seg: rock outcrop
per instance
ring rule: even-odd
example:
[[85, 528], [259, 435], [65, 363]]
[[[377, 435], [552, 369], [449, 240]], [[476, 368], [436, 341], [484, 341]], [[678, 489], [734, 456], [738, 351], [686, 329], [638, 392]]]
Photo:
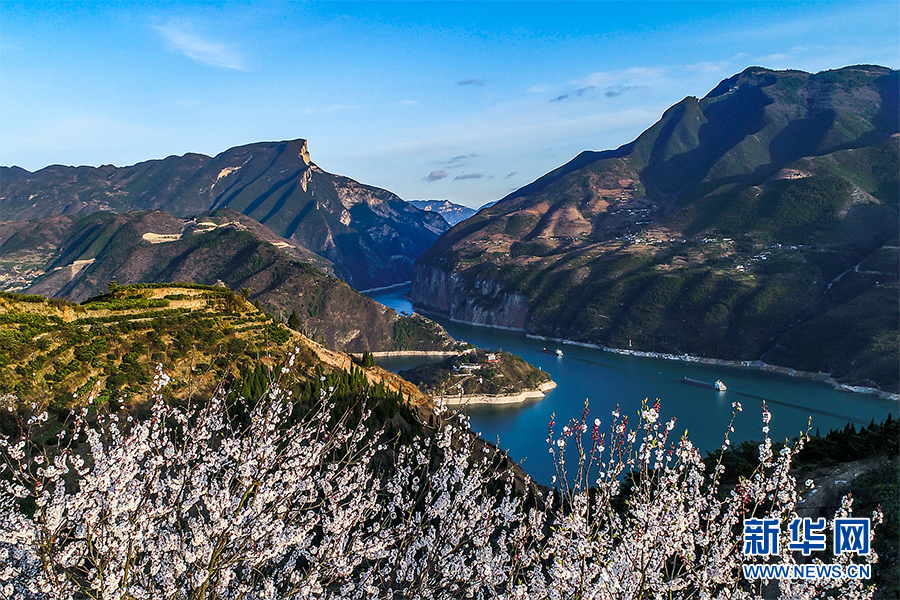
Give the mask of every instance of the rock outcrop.
[[501, 285], [496, 281], [488, 279], [476, 279], [471, 285], [459, 274], [448, 272], [435, 265], [422, 265], [417, 270], [411, 288], [411, 297], [417, 299], [417, 308], [448, 316], [453, 320], [471, 324], [507, 329], [524, 331], [527, 320], [527, 297], [521, 294], [504, 291]]

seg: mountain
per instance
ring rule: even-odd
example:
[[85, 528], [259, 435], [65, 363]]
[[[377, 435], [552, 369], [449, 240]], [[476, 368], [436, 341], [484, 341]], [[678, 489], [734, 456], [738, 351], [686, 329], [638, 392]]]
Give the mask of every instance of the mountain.
[[435, 212], [441, 215], [450, 226], [454, 225], [474, 215], [477, 211], [468, 207], [450, 202], [449, 200], [410, 200], [408, 203], [423, 211], [430, 212]]
[[49, 217], [40, 221], [0, 222], [0, 289], [64, 298], [79, 302], [106, 292], [110, 281], [119, 284], [181, 282], [214, 285], [220, 282], [234, 290], [246, 290], [247, 297], [283, 321], [296, 313], [298, 328], [307, 336], [335, 350], [352, 351], [440, 350], [455, 344], [440, 326], [418, 315], [404, 317], [357, 292], [347, 284], [310, 263], [311, 255], [326, 270], [330, 265], [303, 248], [293, 245], [253, 220], [230, 209], [221, 209], [194, 219], [178, 219], [163, 211], [140, 211], [121, 214], [107, 212]]
[[265, 142], [232, 148], [214, 157], [194, 153], [143, 162], [129, 167], [50, 166], [32, 173], [18, 167], [0, 167], [0, 214], [4, 220], [36, 220], [58, 215], [75, 215], [102, 211], [163, 210], [176, 217], [186, 217], [228, 207], [261, 223], [280, 236], [288, 239], [333, 263], [335, 274], [358, 289], [384, 286], [411, 280], [415, 261], [449, 225], [437, 214], [416, 210], [393, 193], [325, 172], [310, 160], [306, 139], [278, 142]]
[[866, 64], [813, 74], [752, 67], [722, 82], [703, 98], [689, 97], [667, 110], [659, 121], [629, 144], [605, 152], [586, 152], [449, 230], [419, 259], [411, 293], [416, 306], [471, 323], [515, 328], [536, 334], [624, 348], [740, 360], [761, 360], [804, 370], [830, 372], [843, 382], [898, 391], [898, 226], [900, 89], [898, 71]]

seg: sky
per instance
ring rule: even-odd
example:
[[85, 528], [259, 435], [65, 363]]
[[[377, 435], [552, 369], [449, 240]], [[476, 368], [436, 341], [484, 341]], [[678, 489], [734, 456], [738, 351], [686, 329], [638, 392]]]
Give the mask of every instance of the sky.
[[0, 164], [34, 171], [51, 164], [120, 166], [192, 152], [215, 155], [231, 147], [261, 141], [307, 138], [312, 160], [322, 169], [393, 191], [404, 199], [446, 199], [473, 207], [497, 200], [575, 157], [580, 151], [612, 149], [631, 141], [685, 96], [704, 96], [720, 82], [749, 66], [817, 71], [864, 63], [900, 68], [900, 2], [882, 2], [474, 2], [9, 2], [0, 2]]

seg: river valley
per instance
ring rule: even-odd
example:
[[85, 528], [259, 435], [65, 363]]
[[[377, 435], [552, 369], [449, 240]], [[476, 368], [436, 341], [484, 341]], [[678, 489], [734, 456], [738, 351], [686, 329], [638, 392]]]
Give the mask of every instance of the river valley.
[[[759, 369], [700, 364], [616, 354], [597, 349], [527, 338], [523, 333], [465, 325], [434, 317], [454, 338], [485, 348], [509, 351], [550, 373], [557, 386], [542, 399], [513, 405], [464, 407], [474, 431], [505, 449], [537, 481], [547, 485], [556, 471], [546, 441], [551, 416], [555, 414], [556, 436], [569, 419], [579, 419], [587, 399], [590, 409], [589, 422], [601, 418], [601, 432], [607, 430], [616, 406], [635, 424], [643, 400], [661, 402], [661, 420], [677, 417], [673, 435], [679, 436], [686, 430], [691, 441], [705, 452], [721, 447], [732, 413], [732, 404], [739, 401], [744, 409], [735, 419], [732, 443], [762, 439], [761, 407], [764, 402], [772, 414], [771, 435], [774, 442], [789, 439], [810, 427], [813, 434], [842, 428], [849, 422], [859, 427], [884, 420], [890, 413], [898, 417], [898, 403], [872, 395], [837, 391], [826, 383], [768, 372]], [[408, 285], [370, 292], [370, 297], [400, 312], [414, 312], [406, 297]], [[395, 372], [429, 361], [441, 361], [442, 357], [407, 356], [378, 358], [378, 365]], [[721, 392], [683, 384], [683, 377], [712, 382], [718, 379], [727, 384], [727, 391]], [[543, 352], [543, 348], [563, 350], [563, 356]], [[571, 466], [575, 457], [570, 455], [566, 458]]]

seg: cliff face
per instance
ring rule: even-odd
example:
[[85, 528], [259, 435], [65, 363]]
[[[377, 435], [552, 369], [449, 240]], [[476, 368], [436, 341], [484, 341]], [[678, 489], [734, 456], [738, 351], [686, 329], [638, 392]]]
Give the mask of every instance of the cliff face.
[[883, 299], [898, 292], [900, 181], [900, 73], [883, 67], [863, 65], [814, 74], [751, 68], [726, 80], [703, 98], [689, 97], [667, 110], [659, 121], [626, 146], [603, 152], [586, 152], [450, 229], [419, 259], [411, 294], [414, 304], [470, 323], [519, 328], [542, 335], [641, 350], [736, 360], [762, 360], [802, 370], [831, 372], [849, 384], [898, 389], [898, 304]]
[[477, 325], [524, 331], [528, 318], [528, 298], [521, 294], [505, 291], [499, 282], [488, 279], [476, 279], [470, 286], [462, 276], [432, 265], [420, 265], [417, 269], [412, 283], [410, 295], [421, 309], [447, 316], [454, 320]]

